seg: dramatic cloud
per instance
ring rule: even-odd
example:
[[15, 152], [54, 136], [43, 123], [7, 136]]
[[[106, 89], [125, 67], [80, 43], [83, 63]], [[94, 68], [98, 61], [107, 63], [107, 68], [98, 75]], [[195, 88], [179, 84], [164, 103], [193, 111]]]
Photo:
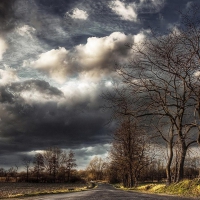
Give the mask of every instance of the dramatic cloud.
[[[21, 152], [26, 151], [41, 150], [53, 145], [59, 146], [63, 148], [76, 149], [86, 148], [84, 146], [91, 146], [107, 144], [109, 141], [109, 136], [105, 133], [109, 130], [105, 126], [106, 120], [107, 122], [108, 113], [102, 112], [99, 108], [99, 97], [92, 98], [87, 95], [83, 94], [82, 87], [79, 92], [76, 90], [77, 96], [72, 95], [73, 98], [70, 98], [70, 94], [65, 90], [65, 94], [56, 88], [51, 86], [46, 81], [33, 80], [29, 81], [12, 83], [6, 86], [1, 86], [0, 89], [1, 96], [0, 97], [0, 117], [1, 121], [0, 134], [0, 141], [2, 149], [0, 149], [0, 154], [4, 151], [11, 155], [13, 151]], [[94, 91], [88, 91], [88, 95], [91, 92], [96, 92], [95, 88]], [[70, 91], [74, 91], [72, 87]], [[92, 151], [88, 154], [92, 155]], [[75, 102], [74, 100], [80, 100]]]
[[123, 62], [124, 59], [129, 55], [130, 51], [125, 45], [126, 44], [130, 44], [134, 42], [134, 36], [130, 35], [125, 35], [124, 33], [116, 32], [108, 36], [100, 38], [92, 37], [93, 38], [88, 38], [87, 43], [84, 45], [80, 45], [75, 48], [76, 50], [77, 60], [81, 66], [82, 70], [81, 77], [90, 77], [96, 79], [101, 79], [102, 77], [115, 71], [114, 67], [116, 62]]
[[78, 9], [79, 8], [77, 8], [73, 9], [71, 12], [67, 12], [66, 15], [69, 15], [71, 18], [76, 19], [86, 20], [88, 17], [88, 15], [86, 11]]
[[[63, 97], [63, 93], [58, 89], [53, 87], [48, 83], [44, 81], [36, 80], [29, 80], [22, 82], [17, 81], [19, 80], [17, 76], [15, 75], [14, 71], [10, 69], [10, 70], [5, 71], [1, 70], [2, 82], [5, 84], [0, 85], [0, 89], [1, 95], [3, 102], [10, 102], [11, 96], [13, 100], [14, 100], [22, 105], [25, 104], [40, 103], [56, 102], [62, 98]], [[8, 100], [5, 98], [9, 96]]]
[[122, 19], [127, 20], [133, 21], [137, 21], [137, 14], [135, 6], [135, 4], [127, 4], [127, 5], [124, 3], [118, 0], [117, 0], [115, 1], [114, 1], [110, 4], [110, 8], [117, 14], [121, 16]]
[[19, 86], [18, 85], [16, 86], [14, 85], [10, 88], [14, 89], [15, 93], [19, 93], [19, 96], [23, 99], [25, 103], [31, 105], [35, 103], [39, 103], [42, 104], [52, 102], [58, 102], [65, 98], [64, 97], [63, 93], [60, 90], [49, 85], [49, 83], [42, 81], [25, 81], [24, 83]]
[[79, 76], [81, 78], [87, 78], [100, 80], [104, 76], [112, 73], [115, 71], [114, 67], [116, 62], [125, 62], [127, 58], [131, 53], [131, 49], [125, 46], [127, 44], [137, 43], [142, 41], [145, 37], [146, 32], [141, 32], [135, 35], [126, 35], [123, 33], [118, 32], [114, 32], [108, 36], [100, 38], [94, 37], [88, 38], [86, 45], [79, 45], [75, 47], [70, 51], [67, 50], [63, 47], [58, 49], [54, 49], [40, 55], [39, 54], [39, 59], [31, 63], [31, 66], [36, 69], [44, 71], [48, 74], [54, 79], [59, 82], [64, 82], [67, 78]]
[[32, 64], [30, 65], [39, 70], [41, 70], [48, 73], [52, 78], [61, 83], [65, 80], [68, 73], [70, 73], [70, 68], [68, 68], [68, 53], [69, 53], [66, 49], [62, 47], [61, 49], [61, 47], [58, 49], [53, 49], [45, 53], [41, 53], [43, 54], [39, 55], [39, 59], [37, 61], [30, 63]]
[[60, 90], [64, 93], [65, 97], [66, 98], [62, 101], [60, 101], [60, 105], [75, 106], [83, 104], [86, 102], [88, 102], [87, 106], [89, 107], [87, 108], [92, 108], [97, 106], [97, 104], [99, 97], [104, 90], [105, 92], [105, 86], [103, 85], [99, 85], [99, 83], [97, 83], [81, 80], [71, 80], [73, 81], [68, 81], [65, 85], [60, 88]]
[[115, 0], [110, 3], [109, 6], [112, 10], [114, 12], [121, 17], [122, 20], [125, 20], [137, 22], [139, 13], [156, 13], [160, 11], [164, 6], [165, 0], [140, 0], [137, 4], [136, 2], [132, 3], [125, 3], [119, 0]]

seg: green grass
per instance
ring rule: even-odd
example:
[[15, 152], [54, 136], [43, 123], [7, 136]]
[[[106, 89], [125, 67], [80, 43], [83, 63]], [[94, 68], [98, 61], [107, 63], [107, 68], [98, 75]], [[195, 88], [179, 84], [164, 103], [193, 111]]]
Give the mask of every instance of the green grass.
[[118, 185], [114, 186], [117, 188], [124, 189], [122, 190], [136, 191], [150, 193], [175, 195], [179, 196], [192, 197], [200, 197], [200, 180], [198, 177], [197, 179], [189, 180], [184, 180], [178, 183], [173, 183], [168, 186], [163, 183], [158, 184], [160, 183], [144, 184], [140, 185], [134, 188], [123, 188], [122, 186]]

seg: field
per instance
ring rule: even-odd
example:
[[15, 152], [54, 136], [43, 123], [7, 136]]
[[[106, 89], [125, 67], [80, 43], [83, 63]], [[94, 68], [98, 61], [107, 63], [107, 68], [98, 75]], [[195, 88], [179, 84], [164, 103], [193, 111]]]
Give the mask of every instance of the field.
[[81, 191], [86, 189], [88, 187], [84, 184], [61, 184], [57, 183], [53, 184], [45, 183], [0, 183], [0, 199], [4, 198], [8, 198], [26, 196], [30, 196], [46, 194], [52, 194], [70, 192], [77, 191]]

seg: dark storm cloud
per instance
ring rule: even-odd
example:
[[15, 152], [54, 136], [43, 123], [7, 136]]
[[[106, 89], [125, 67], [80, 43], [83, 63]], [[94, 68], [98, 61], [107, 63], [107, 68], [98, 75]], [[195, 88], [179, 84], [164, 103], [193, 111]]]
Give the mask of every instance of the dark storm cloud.
[[150, 27], [154, 29], [158, 29], [159, 32], [164, 32], [166, 31], [173, 26], [180, 23], [180, 11], [185, 11], [189, 4], [194, 3], [198, 4], [199, 2], [199, 0], [190, 0], [192, 1], [184, 0], [175, 0], [177, 1], [171, 0], [165, 0], [165, 3], [163, 7], [160, 11], [160, 12], [153, 13], [143, 12], [139, 12], [138, 17], [140, 19], [142, 27], [144, 28], [148, 28]]
[[6, 87], [9, 90], [14, 92], [15, 93], [26, 91], [36, 90], [42, 94], [46, 93], [47, 94], [49, 95], [49, 98], [51, 98], [51, 96], [61, 96], [63, 95], [61, 91], [54, 87], [50, 86], [51, 85], [47, 82], [40, 80], [28, 80], [21, 83], [13, 83]]
[[8, 31], [12, 30], [15, 26], [17, 16], [15, 14], [15, 8], [17, 0], [1, 0], [0, 3], [0, 31]]
[[[67, 103], [59, 104], [59, 100], [63, 98], [63, 93], [56, 88], [52, 87], [44, 81], [32, 80], [23, 82], [15, 83], [6, 86], [2, 86], [0, 89], [2, 96], [0, 109], [1, 117], [0, 136], [1, 140], [0, 144], [0, 155], [24, 152], [29, 152], [35, 150], [43, 150], [51, 146], [58, 146], [64, 148], [78, 149], [87, 146], [93, 146], [97, 144], [105, 144], [109, 142], [109, 137], [107, 134], [108, 129], [105, 126], [108, 113], [102, 112], [99, 108], [100, 97], [95, 101], [96, 103], [91, 108], [89, 100], [86, 98], [74, 105], [69, 107]], [[33, 92], [33, 95], [40, 94], [48, 98], [44, 101], [40, 101], [39, 96], [37, 100], [30, 102], [31, 98], [26, 99], [27, 96], [22, 95], [28, 91]]]
[[37, 0], [35, 1], [39, 7], [46, 11], [55, 15], [58, 15], [63, 16], [65, 14], [66, 10], [68, 10], [74, 7], [72, 6], [77, 3], [81, 1], [79, 0], [51, 0], [45, 1], [47, 0]]
[[47, 97], [50, 98], [53, 96], [60, 96], [60, 97], [64, 94], [59, 90], [51, 86], [47, 82], [38, 80], [30, 80], [20, 83], [14, 83], [7, 85], [0, 86], [0, 94], [1, 94], [0, 98], [0, 102], [3, 103], [8, 102], [6, 103], [11, 103], [17, 101], [15, 100], [19, 100], [23, 102], [22, 97], [19, 95], [23, 92], [28, 91], [32, 91], [36, 90], [37, 91], [43, 95], [45, 94], [49, 96]]

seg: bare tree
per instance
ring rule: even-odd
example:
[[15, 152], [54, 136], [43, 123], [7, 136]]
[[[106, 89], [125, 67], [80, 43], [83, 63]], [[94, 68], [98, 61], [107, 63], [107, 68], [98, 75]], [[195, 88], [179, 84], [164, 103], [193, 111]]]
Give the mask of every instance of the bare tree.
[[29, 179], [29, 171], [31, 164], [31, 159], [27, 157], [25, 157], [22, 159], [22, 163], [26, 170], [26, 180], [28, 183]]
[[39, 182], [41, 174], [41, 173], [44, 169], [44, 158], [42, 154], [41, 153], [37, 153], [34, 157], [33, 163], [34, 165], [34, 170], [36, 174], [37, 178], [37, 182]]
[[159, 138], [162, 138], [163, 142], [162, 141], [163, 145], [162, 146], [166, 145], [166, 159], [165, 157], [166, 163], [166, 170], [165, 168], [167, 178], [166, 183], [169, 184], [172, 182], [172, 173], [171, 168], [174, 156], [174, 148], [177, 143], [177, 135], [175, 130], [174, 125], [172, 121], [169, 123], [166, 118], [162, 117], [160, 119], [159, 117], [158, 124], [154, 123], [152, 128], [154, 128], [153, 132], [154, 132], [152, 137], [151, 138], [153, 141], [157, 143], [157, 139], [159, 142]]
[[87, 168], [88, 173], [92, 174], [91, 175], [91, 179], [96, 180], [102, 180], [103, 178], [104, 172], [105, 166], [106, 168], [106, 163], [101, 157], [95, 156], [90, 162]]
[[43, 156], [44, 158], [44, 165], [46, 169], [49, 173], [49, 175], [53, 177], [53, 181], [56, 182], [56, 178], [60, 167], [63, 165], [64, 161], [64, 153], [60, 148], [56, 147], [52, 147], [48, 148], [45, 152], [44, 150]]
[[72, 169], [76, 168], [76, 166], [77, 166], [74, 152], [71, 150], [70, 151], [68, 154], [69, 155], [66, 155], [64, 159], [64, 163], [67, 175], [67, 182], [70, 182], [71, 174]]
[[17, 165], [13, 167], [10, 167], [6, 172], [6, 182], [9, 182], [10, 180], [10, 178], [14, 178], [16, 183], [17, 181], [17, 176], [18, 166]]
[[129, 109], [128, 112], [124, 112], [124, 116], [128, 114], [138, 118], [145, 118], [149, 117], [154, 124], [159, 118], [164, 118], [172, 125], [170, 125], [173, 131], [173, 135], [175, 134], [179, 143], [180, 157], [178, 165], [178, 171], [177, 182], [184, 178], [183, 177], [184, 162], [187, 151], [190, 146], [195, 143], [195, 131], [192, 130], [196, 128], [194, 123], [193, 108], [195, 101], [193, 97], [193, 92], [191, 88], [194, 84], [195, 79], [194, 74], [198, 67], [194, 65], [200, 61], [194, 56], [195, 52], [189, 48], [187, 40], [184, 38], [187, 32], [187, 39], [194, 40], [193, 36], [188, 36], [191, 31], [185, 29], [183, 33], [174, 30], [167, 35], [162, 36], [152, 33], [152, 39], [146, 39], [144, 43], [138, 44], [131, 46], [134, 56], [130, 64], [119, 69], [119, 75], [123, 78], [123, 82], [135, 98], [135, 105], [130, 108], [137, 108], [134, 110]]
[[154, 157], [154, 156], [153, 152], [149, 158], [148, 154], [150, 149], [143, 130], [138, 126], [136, 122], [132, 121], [130, 116], [126, 118], [125, 117], [124, 121], [116, 131], [114, 132], [113, 137], [113, 141], [110, 154], [112, 162], [115, 163], [116, 167], [117, 167], [122, 179], [124, 187], [132, 187], [137, 184], [141, 171], [151, 163]]
[[187, 86], [191, 89], [193, 93], [192, 96], [194, 103], [194, 116], [195, 118], [194, 123], [196, 126], [198, 130], [197, 141], [198, 144], [200, 144], [200, 66], [200, 17], [199, 13], [200, 9], [200, 5], [194, 4], [190, 4], [192, 5], [188, 8], [187, 12], [181, 12], [182, 20], [183, 27], [181, 27], [180, 32], [180, 39], [181, 41], [184, 45], [185, 50], [190, 54], [190, 60], [188, 68], [188, 72], [190, 73], [190, 79], [187, 83]]

